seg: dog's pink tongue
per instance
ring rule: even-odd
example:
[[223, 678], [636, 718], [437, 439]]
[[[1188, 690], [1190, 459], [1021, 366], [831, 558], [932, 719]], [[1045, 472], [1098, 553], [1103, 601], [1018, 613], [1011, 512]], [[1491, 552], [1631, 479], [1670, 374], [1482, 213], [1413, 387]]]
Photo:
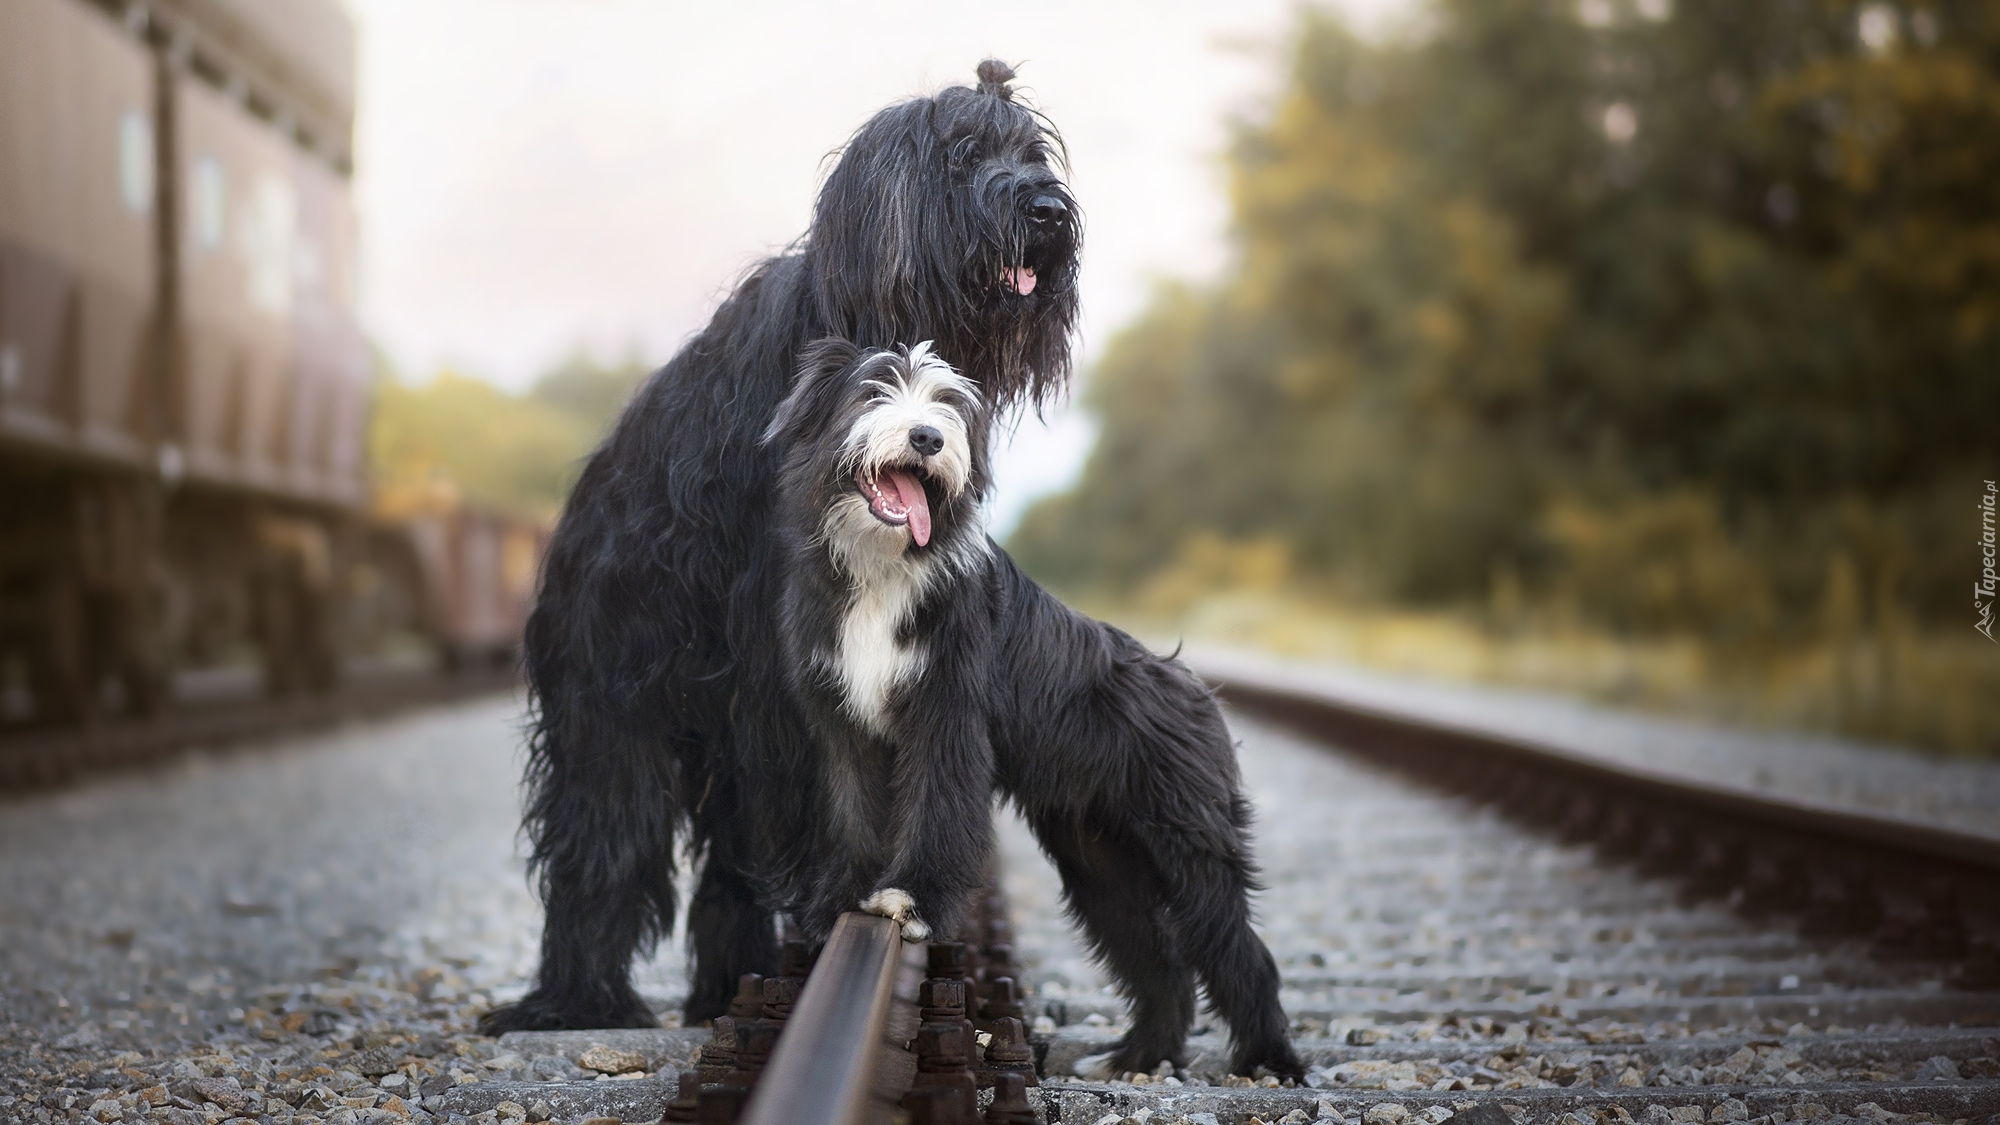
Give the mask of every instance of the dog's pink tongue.
[[1036, 273], [1032, 267], [1022, 266], [1018, 267], [1006, 267], [1003, 271], [1003, 282], [1011, 289], [1024, 296], [1031, 294], [1036, 286]]
[[885, 479], [895, 490], [907, 513], [908, 526], [916, 544], [921, 547], [927, 544], [931, 534], [931, 522], [927, 496], [920, 481], [911, 473], [893, 470], [885, 474]]

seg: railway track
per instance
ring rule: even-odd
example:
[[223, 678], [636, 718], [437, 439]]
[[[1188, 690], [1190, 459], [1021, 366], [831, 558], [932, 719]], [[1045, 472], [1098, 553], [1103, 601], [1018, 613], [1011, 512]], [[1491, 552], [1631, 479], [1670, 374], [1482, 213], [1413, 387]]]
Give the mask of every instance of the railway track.
[[512, 666], [454, 670], [390, 668], [364, 670], [331, 692], [272, 699], [252, 691], [239, 697], [185, 702], [155, 717], [113, 720], [82, 727], [23, 731], [0, 735], [0, 794], [17, 793], [60, 784], [89, 774], [159, 761], [192, 749], [218, 749], [253, 741], [314, 731], [413, 708], [505, 692], [519, 685], [519, 674]]
[[[594, 1069], [588, 1052], [619, 1052], [652, 1082], [517, 1082], [439, 1083], [423, 1104], [437, 1115], [655, 1120], [1169, 1123], [1338, 1121], [1354, 1125], [1586, 1125], [1817, 1121], [2000, 1122], [2000, 839], [1963, 824], [1933, 824], [1716, 784], [1311, 691], [1236, 670], [1213, 671], [1243, 743], [1269, 889], [1260, 899], [1262, 929], [1280, 964], [1298, 1046], [1310, 1069], [1304, 1086], [1226, 1073], [1226, 1028], [1198, 1028], [1186, 1067], [1116, 1075], [1101, 1069], [1124, 1016], [1059, 916], [1058, 886], [1019, 825], [1003, 826], [1004, 887], [962, 945], [907, 950], [889, 936], [867, 957], [824, 957], [803, 981], [746, 982], [734, 1028], [611, 1032], [516, 1033], [499, 1041], [500, 1060]], [[1019, 1056], [1008, 1014], [1019, 1017], [1040, 1081], [1032, 1088], [994, 1073]], [[967, 1018], [997, 1035], [984, 1063], [962, 1038]], [[984, 1111], [954, 1093], [982, 1086]]]

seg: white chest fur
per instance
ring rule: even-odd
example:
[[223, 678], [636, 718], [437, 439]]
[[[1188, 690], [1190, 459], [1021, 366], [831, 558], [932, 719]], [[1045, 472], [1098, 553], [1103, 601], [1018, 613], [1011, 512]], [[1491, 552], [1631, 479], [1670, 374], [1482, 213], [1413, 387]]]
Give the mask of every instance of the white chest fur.
[[926, 565], [886, 565], [855, 584], [850, 604], [842, 620], [834, 666], [843, 690], [846, 709], [855, 720], [877, 735], [887, 734], [889, 698], [897, 686], [921, 674], [925, 655], [920, 645], [900, 643], [897, 637], [929, 583]]

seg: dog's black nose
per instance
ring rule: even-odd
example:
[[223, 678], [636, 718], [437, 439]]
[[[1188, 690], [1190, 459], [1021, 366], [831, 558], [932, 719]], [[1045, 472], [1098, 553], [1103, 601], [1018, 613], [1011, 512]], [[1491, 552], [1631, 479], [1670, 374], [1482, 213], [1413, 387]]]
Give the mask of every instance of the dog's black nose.
[[1069, 209], [1066, 203], [1058, 196], [1051, 194], [1042, 194], [1033, 198], [1028, 208], [1029, 218], [1038, 223], [1048, 223], [1064, 221], [1068, 216]]
[[944, 443], [943, 436], [939, 430], [929, 425], [919, 425], [911, 429], [909, 436], [911, 446], [921, 455], [925, 457], [934, 456], [942, 450]]

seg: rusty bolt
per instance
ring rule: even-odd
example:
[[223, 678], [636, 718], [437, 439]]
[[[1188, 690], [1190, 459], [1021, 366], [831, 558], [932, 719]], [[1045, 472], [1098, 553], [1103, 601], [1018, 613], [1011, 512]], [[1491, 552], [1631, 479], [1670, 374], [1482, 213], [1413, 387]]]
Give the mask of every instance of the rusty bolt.
[[967, 973], [967, 948], [963, 943], [951, 942], [933, 942], [927, 947], [928, 977], [938, 977], [961, 978]]
[[[960, 1070], [940, 1073], [919, 1073], [915, 1077], [911, 1093], [921, 1090], [944, 1090], [957, 1105], [956, 1115], [949, 1120], [971, 1122], [976, 1119], [978, 1112], [977, 1088], [973, 1076], [969, 1071]], [[934, 1097], [939, 1095], [922, 1095], [928, 1097]]]
[[996, 1021], [992, 1040], [985, 1053], [989, 1064], [1000, 1065], [1009, 1070], [1025, 1070], [1029, 1077], [1028, 1084], [1035, 1085], [1033, 1051], [1026, 1040], [1025, 1025], [1017, 1017], [1002, 1017]]
[[1825, 876], [1814, 881], [1812, 896], [1800, 921], [1799, 933], [1809, 936], [1840, 936], [1870, 932], [1882, 923], [1883, 912], [1880, 900], [1867, 873], [1860, 870], [1850, 870]]
[[986, 1125], [1041, 1125], [1041, 1120], [1027, 1099], [1026, 1088], [1031, 1082], [1021, 1074], [1013, 1072], [1002, 1072], [995, 1075], [993, 1100], [985, 1115]]
[[[957, 1021], [924, 1021], [916, 1031], [916, 1080], [913, 1087], [945, 1087], [954, 1093], [958, 1102], [958, 1114], [951, 1121], [974, 1121], [980, 1110], [978, 1086], [969, 1068], [976, 1051], [971, 1023], [959, 1016]], [[950, 999], [950, 989], [937, 989], [933, 999]], [[960, 985], [960, 981], [938, 981], [938, 985]]]
[[1021, 1075], [1028, 1086], [1038, 1085], [1032, 1048], [1026, 1041], [1024, 1026], [1018, 1018], [1002, 1017], [994, 1022], [991, 1032], [992, 1038], [984, 1050], [984, 1064], [976, 1074], [981, 1088], [993, 1085], [998, 1076], [1004, 1074]]
[[1968, 934], [1956, 883], [1945, 877], [1934, 877], [1926, 881], [1923, 919], [1925, 952], [1928, 957], [1939, 960], [1957, 960], [1966, 957], [1968, 949]]
[[779, 977], [763, 980], [762, 1016], [767, 1020], [782, 1022], [787, 1019], [796, 1003], [804, 985], [803, 979], [795, 977]]
[[1518, 807], [1530, 804], [1539, 796], [1546, 787], [1535, 777], [1524, 771], [1513, 775], [1508, 782], [1500, 803], [1505, 807]]
[[688, 1070], [679, 1073], [676, 1095], [666, 1108], [662, 1118], [662, 1123], [695, 1123], [699, 1121], [699, 1094], [701, 1086], [701, 1078], [698, 1071]]
[[923, 981], [919, 990], [920, 1018], [925, 1022], [942, 1021], [955, 1023], [966, 1017], [966, 998], [963, 981], [955, 978], [932, 977]]
[[698, 1068], [701, 1081], [703, 1085], [721, 1083], [735, 1067], [735, 1018], [727, 1016], [714, 1019], [711, 1040], [700, 1049]]
[[1774, 912], [1804, 906], [1810, 892], [1810, 882], [1802, 859], [1796, 854], [1786, 852], [1775, 855], [1753, 855], [1743, 883], [1739, 909], [1750, 918], [1765, 917]]
[[761, 1017], [763, 1002], [763, 976], [755, 973], [745, 973], [740, 976], [738, 991], [730, 1006], [729, 1014], [738, 1020], [755, 1019]]
[[1554, 820], [1560, 815], [1566, 805], [1566, 795], [1558, 786], [1538, 785], [1532, 788], [1518, 810], [1526, 821], [1536, 824], [1544, 824]]
[[1690, 838], [1681, 826], [1665, 820], [1654, 822], [1645, 836], [1638, 855], [1637, 870], [1646, 875], [1666, 875], [1681, 869], [1688, 861]]
[[699, 1125], [734, 1125], [739, 1119], [750, 1092], [746, 1087], [728, 1084], [703, 1086], [697, 1097]]
[[1641, 848], [1650, 826], [1641, 812], [1629, 805], [1622, 804], [1614, 807], [1601, 828], [1597, 845], [1600, 854], [1608, 858], [1621, 859], [1635, 855]]
[[736, 1030], [736, 1066], [725, 1079], [726, 1084], [752, 1088], [768, 1061], [782, 1027], [780, 1022], [762, 1020], [739, 1021]]
[[1600, 805], [1587, 794], [1579, 792], [1571, 796], [1559, 823], [1558, 834], [1567, 843], [1584, 843], [1596, 833], [1601, 817]]
[[807, 976], [816, 961], [817, 951], [803, 941], [787, 941], [783, 943], [781, 954], [781, 973], [782, 977], [803, 979]]
[[1925, 881], [1922, 913], [1918, 917], [1891, 916], [1884, 919], [1874, 935], [1870, 954], [1880, 959], [1906, 959], [1952, 961], [1965, 959], [1968, 951], [1968, 934], [1955, 882], [1946, 877], [1936, 876]]
[[1683, 904], [1692, 905], [1706, 900], [1726, 897], [1743, 876], [1744, 852], [1742, 841], [1733, 835], [1705, 835], [1696, 841], [1693, 871], [1682, 886], [1679, 897]]
[[1968, 937], [1966, 960], [1952, 979], [1953, 987], [1967, 991], [2000, 991], [2000, 938], [1982, 934]]
[[989, 983], [997, 977], [1018, 977], [1013, 956], [1013, 948], [1011, 944], [1001, 943], [989, 946], [986, 950], [986, 964], [984, 972], [984, 980]]
[[1924, 956], [1920, 934], [1920, 924], [1906, 917], [1895, 915], [1885, 917], [1872, 936], [1869, 951], [1871, 956], [1879, 960], [1895, 960], [1920, 959]]
[[928, 1023], [920, 1026], [915, 1041], [919, 1070], [928, 1073], [940, 1073], [965, 1069], [971, 1060], [971, 1040], [962, 1025], [949, 1023]]
[[902, 1098], [902, 1108], [907, 1112], [910, 1125], [973, 1125], [964, 1113], [964, 1100], [962, 1091], [946, 1086], [920, 1086], [912, 1087]]
[[980, 1022], [983, 1030], [991, 1030], [991, 1025], [1002, 1018], [1024, 1019], [1024, 1008], [1016, 994], [1015, 981], [1010, 977], [998, 977], [990, 983], [988, 998], [980, 1006]]

